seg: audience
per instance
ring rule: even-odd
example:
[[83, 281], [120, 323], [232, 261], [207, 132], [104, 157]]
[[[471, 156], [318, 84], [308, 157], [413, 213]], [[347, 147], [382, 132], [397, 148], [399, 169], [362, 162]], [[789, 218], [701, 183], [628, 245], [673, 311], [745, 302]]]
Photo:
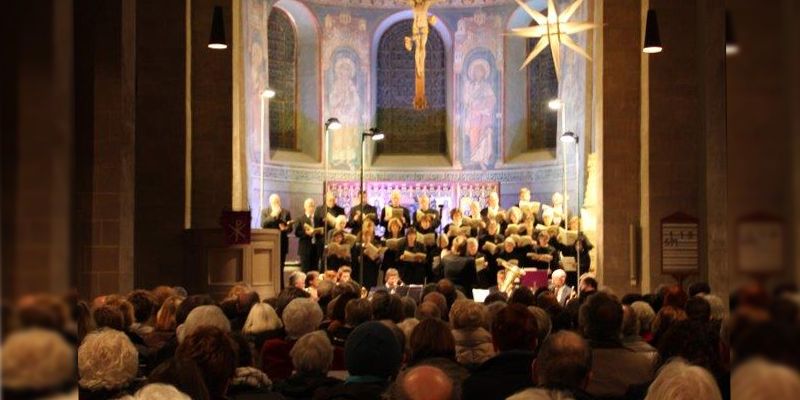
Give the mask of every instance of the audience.
[[[186, 295], [185, 291], [165, 286], [122, 294], [108, 294], [83, 302], [75, 293], [63, 298], [45, 295], [21, 297], [13, 307], [3, 305], [5, 338], [2, 347], [2, 398], [16, 399], [77, 397], [91, 399], [281, 399], [473, 399], [720, 399], [741, 398], [798, 398], [800, 357], [797, 293], [791, 286], [772, 292], [757, 284], [747, 284], [732, 294], [733, 311], [702, 282], [685, 290], [679, 285], [662, 285], [653, 293], [628, 293], [619, 301], [607, 287], [599, 288], [592, 274], [581, 276], [579, 294], [562, 307], [553, 288], [512, 290], [508, 304], [501, 293], [482, 304], [470, 300], [448, 279], [427, 285], [421, 302], [380, 291], [368, 296], [354, 281], [312, 278], [317, 290], [316, 297], [299, 288], [299, 282], [262, 302], [251, 287], [236, 284], [219, 304], [206, 295]], [[73, 379], [77, 357], [77, 384]]]

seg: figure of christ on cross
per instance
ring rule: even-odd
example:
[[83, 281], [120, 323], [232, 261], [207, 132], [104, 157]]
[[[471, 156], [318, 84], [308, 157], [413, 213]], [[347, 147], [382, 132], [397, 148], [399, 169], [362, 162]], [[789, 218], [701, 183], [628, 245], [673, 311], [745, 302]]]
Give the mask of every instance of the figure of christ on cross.
[[431, 5], [441, 0], [407, 0], [412, 9], [413, 13], [412, 36], [405, 38], [405, 46], [408, 51], [415, 50], [415, 96], [413, 102], [413, 107], [419, 110], [427, 108], [427, 101], [425, 93], [425, 70], [426, 48], [429, 30], [429, 25], [434, 25], [436, 21], [435, 16], [428, 16], [428, 10]]

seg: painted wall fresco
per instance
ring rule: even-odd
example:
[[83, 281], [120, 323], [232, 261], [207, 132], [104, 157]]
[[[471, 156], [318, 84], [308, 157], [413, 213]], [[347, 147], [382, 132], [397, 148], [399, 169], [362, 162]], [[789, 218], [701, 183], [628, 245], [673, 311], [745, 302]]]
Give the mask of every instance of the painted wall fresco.
[[369, 89], [369, 72], [368, 59], [369, 39], [364, 18], [353, 17], [348, 11], [335, 14], [326, 15], [324, 19], [324, 30], [322, 38], [322, 66], [324, 73], [323, 95], [324, 99], [323, 118], [335, 117], [339, 119], [343, 126], [340, 130], [330, 133], [330, 144], [329, 159], [331, 168], [348, 169], [356, 169], [360, 162], [359, 135], [367, 126], [369, 118], [368, 107], [370, 103]]
[[503, 64], [502, 19], [501, 15], [491, 15], [478, 9], [473, 16], [463, 18], [458, 21], [455, 36], [454, 70], [457, 84], [455, 121], [458, 159], [464, 169], [492, 169], [499, 159], [498, 149], [501, 135], [499, 114], [502, 101], [501, 73]]

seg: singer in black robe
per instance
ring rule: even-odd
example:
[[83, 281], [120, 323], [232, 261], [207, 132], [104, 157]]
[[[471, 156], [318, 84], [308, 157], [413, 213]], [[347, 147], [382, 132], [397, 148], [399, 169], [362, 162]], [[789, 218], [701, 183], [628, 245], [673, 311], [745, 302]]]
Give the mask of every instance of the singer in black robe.
[[401, 260], [400, 258], [406, 250], [412, 253], [425, 253], [425, 249], [424, 244], [417, 240], [417, 233], [413, 228], [409, 228], [406, 233], [405, 239], [401, 243], [401, 245], [397, 253], [396, 265], [402, 279], [406, 284], [424, 284], [426, 277], [426, 258], [421, 261]]

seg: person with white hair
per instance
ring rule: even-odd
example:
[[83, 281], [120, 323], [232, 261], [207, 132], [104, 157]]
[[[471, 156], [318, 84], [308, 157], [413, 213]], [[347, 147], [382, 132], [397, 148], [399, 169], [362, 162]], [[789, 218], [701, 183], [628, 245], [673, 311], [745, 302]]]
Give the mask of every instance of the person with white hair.
[[290, 352], [295, 371], [293, 375], [284, 381], [277, 384], [273, 387], [273, 392], [278, 392], [291, 399], [311, 398], [316, 390], [321, 387], [328, 387], [341, 383], [341, 381], [327, 376], [328, 372], [333, 361], [334, 349], [326, 333], [322, 331], [314, 331], [300, 338]]
[[301, 271], [294, 271], [289, 277], [288, 281], [290, 287], [295, 287], [302, 290], [305, 290], [305, 283], [307, 275]]
[[773, 363], [761, 358], [754, 358], [737, 366], [732, 373], [730, 387], [734, 399], [763, 400], [788, 399], [795, 399], [800, 398], [800, 378], [796, 370], [786, 366]]
[[399, 219], [404, 229], [412, 223], [409, 210], [401, 204], [401, 192], [398, 190], [393, 190], [390, 195], [390, 202], [381, 210], [380, 225], [383, 226], [388, 232], [388, 226], [389, 222], [395, 214], [399, 214]]
[[562, 269], [556, 269], [551, 276], [551, 283], [550, 290], [554, 293], [559, 304], [563, 307], [565, 306], [567, 302], [572, 296], [574, 291], [572, 287], [566, 285], [567, 273]]
[[323, 319], [323, 312], [316, 302], [308, 298], [296, 298], [287, 305], [282, 314], [286, 337], [267, 340], [261, 350], [262, 370], [274, 381], [279, 381], [289, 378], [293, 369], [290, 353], [299, 338], [318, 329]]
[[652, 338], [652, 323], [656, 315], [651, 305], [644, 301], [635, 301], [630, 306], [639, 321], [639, 330], [638, 335], [642, 337], [646, 341]]
[[265, 341], [274, 338], [279, 337], [282, 333], [283, 324], [275, 309], [270, 305], [266, 303], [256, 303], [251, 309], [243, 327], [242, 332], [253, 344], [255, 349], [260, 349]]
[[78, 350], [79, 389], [81, 399], [104, 399], [115, 398], [125, 394], [127, 389], [137, 376], [139, 364], [138, 351], [125, 333], [110, 329], [102, 329], [87, 335]]
[[214, 305], [205, 305], [194, 308], [188, 315], [185, 322], [177, 327], [177, 340], [179, 344], [187, 337], [199, 328], [203, 326], [213, 326], [221, 329], [226, 332], [231, 332], [231, 328], [230, 321], [219, 307]]
[[727, 316], [728, 312], [727, 308], [722, 300], [719, 296], [712, 294], [704, 294], [700, 296], [707, 301], [710, 307], [711, 315], [711, 320], [716, 321], [722, 321]]
[[147, 385], [146, 385], [137, 391], [133, 397], [136, 400], [191, 400], [191, 397], [180, 391], [178, 389], [171, 385], [160, 383], [152, 383]]
[[15, 393], [36, 393], [38, 398], [57, 392], [64, 388], [70, 381], [74, 382], [75, 364], [75, 350], [66, 341], [63, 337], [54, 331], [36, 328], [32, 328], [12, 333], [5, 337], [0, 354], [2, 358], [2, 389], [5, 396], [12, 398]]
[[[645, 400], [721, 400], [721, 394], [718, 385], [711, 373], [701, 367], [692, 365], [679, 357], [669, 362], [660, 369], [654, 381], [649, 386]], [[742, 397], [751, 399], [751, 397]]]

